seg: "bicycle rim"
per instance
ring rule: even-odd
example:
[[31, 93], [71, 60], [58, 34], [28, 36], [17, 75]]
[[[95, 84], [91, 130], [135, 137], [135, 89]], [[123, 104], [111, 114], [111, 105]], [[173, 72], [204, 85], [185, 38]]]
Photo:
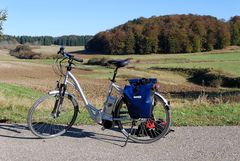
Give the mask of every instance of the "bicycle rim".
[[74, 123], [77, 117], [78, 111], [78, 106], [76, 100], [71, 95], [67, 94], [65, 96], [58, 114], [55, 113], [55, 116], [53, 113], [54, 106], [56, 102], [56, 100], [59, 100], [59, 94], [50, 94], [42, 97], [38, 100], [35, 103], [30, 110], [28, 116], [28, 123], [29, 127], [32, 132], [32, 133], [41, 138], [50, 138], [58, 136], [64, 134]]

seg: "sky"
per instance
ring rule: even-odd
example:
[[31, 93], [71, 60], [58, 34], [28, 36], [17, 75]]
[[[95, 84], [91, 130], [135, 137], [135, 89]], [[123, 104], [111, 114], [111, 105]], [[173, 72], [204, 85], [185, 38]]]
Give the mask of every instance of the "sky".
[[4, 34], [20, 36], [20, 35], [39, 36], [50, 35], [48, 36], [77, 35], [93, 35], [101, 31], [105, 31], [135, 18], [144, 17], [148, 18], [152, 16], [157, 16], [173, 14], [189, 14], [189, 13], [201, 15], [209, 15], [217, 17], [219, 19], [229, 20], [233, 16], [240, 15], [240, 0], [0, 0], [0, 10], [7, 10], [8, 16], [7, 21], [4, 22], [3, 31]]

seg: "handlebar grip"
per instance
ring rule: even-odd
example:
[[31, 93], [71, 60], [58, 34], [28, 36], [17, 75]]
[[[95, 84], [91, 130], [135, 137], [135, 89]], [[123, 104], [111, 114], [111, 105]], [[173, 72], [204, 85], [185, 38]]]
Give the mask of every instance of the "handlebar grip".
[[83, 59], [73, 58], [72, 59], [78, 62], [83, 62]]

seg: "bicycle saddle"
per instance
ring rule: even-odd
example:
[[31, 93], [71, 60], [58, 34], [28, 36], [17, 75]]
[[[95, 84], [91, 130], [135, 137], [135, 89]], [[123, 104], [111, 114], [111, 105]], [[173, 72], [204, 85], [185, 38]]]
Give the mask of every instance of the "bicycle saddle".
[[123, 60], [120, 59], [116, 60], [109, 60], [108, 63], [114, 65], [118, 68], [123, 67], [129, 64], [129, 59], [125, 59]]

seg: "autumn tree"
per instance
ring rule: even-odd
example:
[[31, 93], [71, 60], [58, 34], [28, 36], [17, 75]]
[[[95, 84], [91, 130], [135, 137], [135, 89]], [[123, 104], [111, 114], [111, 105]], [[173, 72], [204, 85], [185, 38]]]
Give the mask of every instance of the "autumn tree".
[[225, 48], [225, 47], [230, 45], [231, 37], [229, 30], [229, 28], [224, 22], [220, 22], [217, 27], [216, 39], [216, 43], [214, 48], [216, 49], [220, 49]]
[[229, 22], [230, 27], [231, 39], [231, 44], [234, 45], [240, 45], [240, 16], [235, 16], [231, 18]]
[[202, 47], [201, 42], [201, 40], [199, 36], [198, 35], [194, 35], [192, 39], [192, 45], [193, 43], [192, 48], [192, 52], [200, 52], [201, 50], [201, 45]]
[[128, 32], [126, 36], [125, 42], [125, 46], [124, 53], [133, 54], [135, 53], [135, 38], [133, 33], [132, 32]]

